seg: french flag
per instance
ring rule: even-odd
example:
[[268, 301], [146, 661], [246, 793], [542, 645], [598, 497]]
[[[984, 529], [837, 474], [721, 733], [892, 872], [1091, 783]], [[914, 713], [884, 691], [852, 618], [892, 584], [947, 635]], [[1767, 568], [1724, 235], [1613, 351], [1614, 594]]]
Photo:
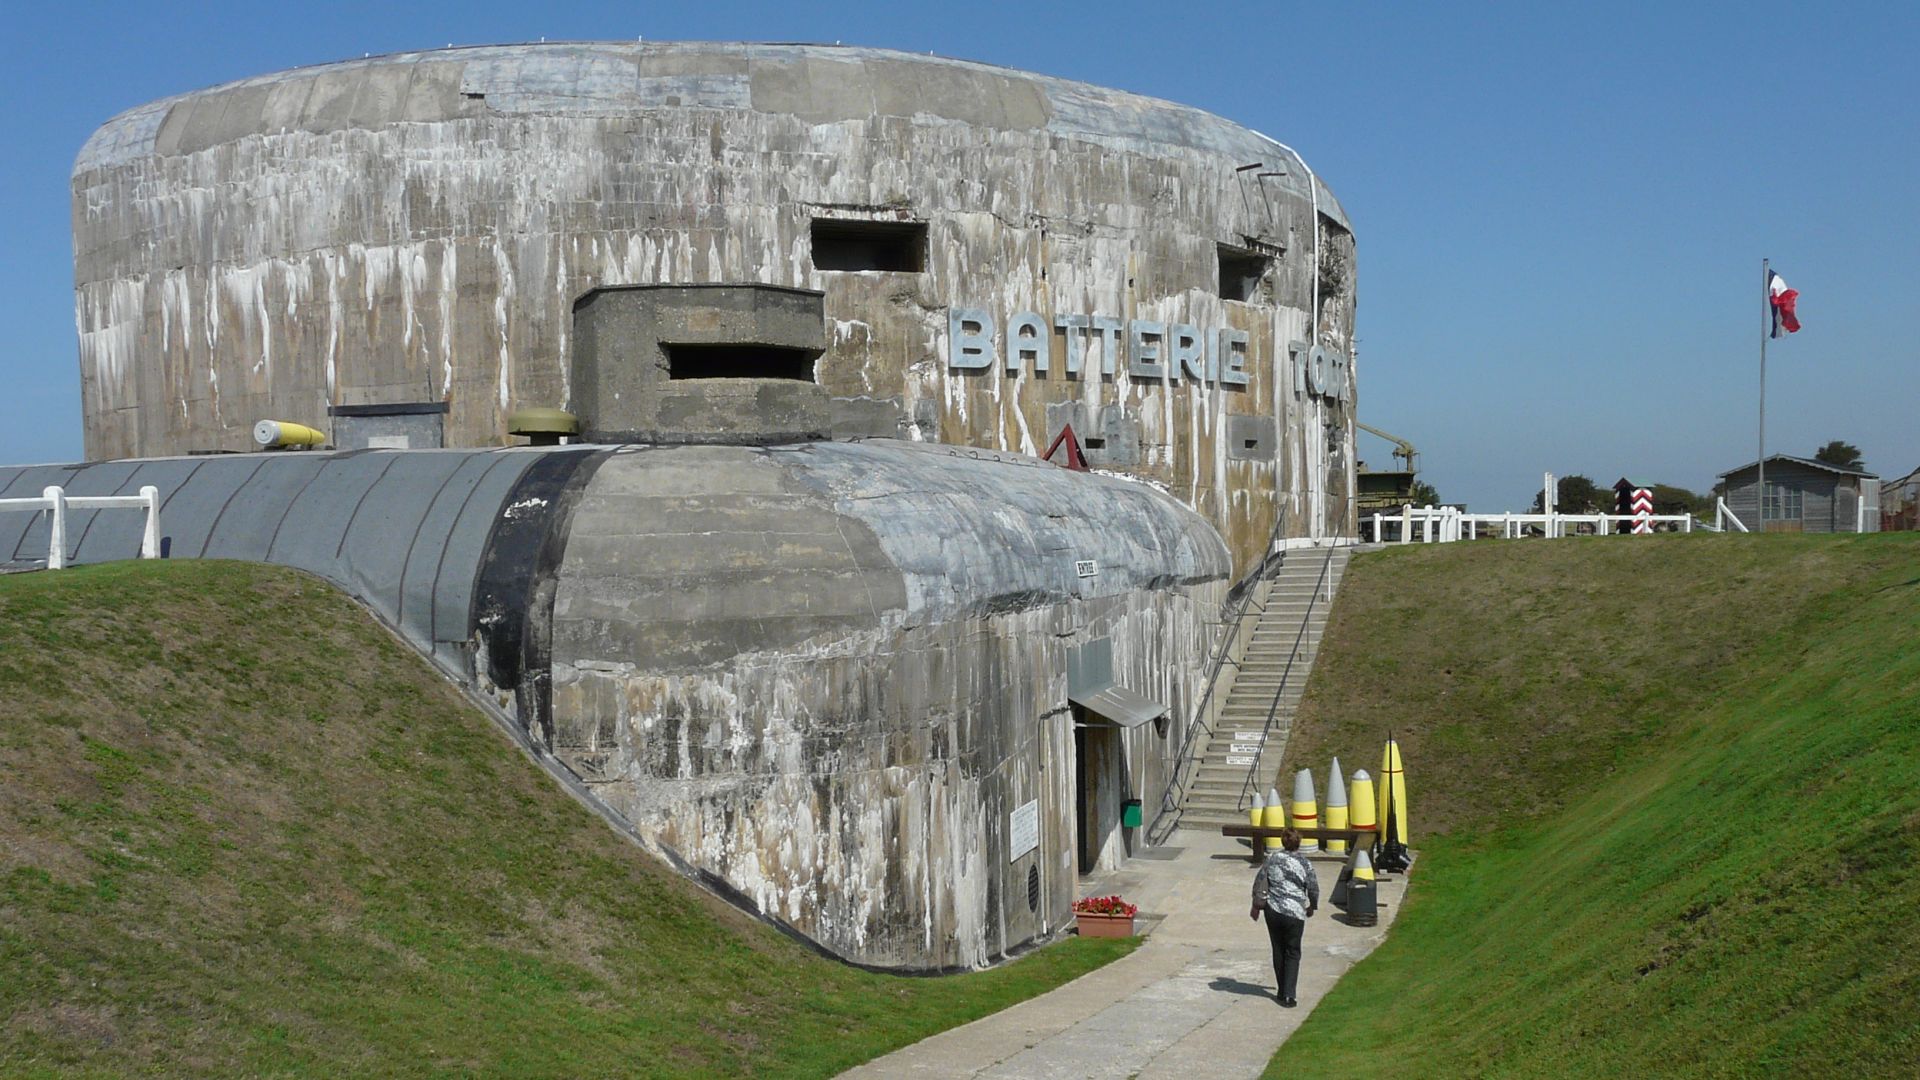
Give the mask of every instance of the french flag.
[[1769, 270], [1767, 285], [1768, 297], [1772, 312], [1771, 337], [1776, 339], [1787, 333], [1797, 332], [1801, 328], [1795, 312], [1798, 291], [1788, 287], [1779, 275]]

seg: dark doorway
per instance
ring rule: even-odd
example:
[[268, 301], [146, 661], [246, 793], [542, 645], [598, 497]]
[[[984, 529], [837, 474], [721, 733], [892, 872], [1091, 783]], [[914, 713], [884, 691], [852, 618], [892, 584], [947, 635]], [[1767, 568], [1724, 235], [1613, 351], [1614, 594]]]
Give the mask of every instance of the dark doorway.
[[1088, 719], [1083, 711], [1077, 708], [1074, 735], [1075, 765], [1075, 809], [1078, 871], [1083, 874], [1097, 870], [1101, 854], [1109, 839], [1119, 827], [1123, 780], [1121, 774], [1122, 743], [1119, 729], [1110, 724]]

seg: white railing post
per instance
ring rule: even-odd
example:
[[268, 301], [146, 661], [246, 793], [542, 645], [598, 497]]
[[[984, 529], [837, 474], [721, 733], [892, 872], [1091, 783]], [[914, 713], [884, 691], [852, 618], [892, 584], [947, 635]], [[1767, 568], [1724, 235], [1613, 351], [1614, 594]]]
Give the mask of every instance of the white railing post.
[[1412, 514], [1411, 504], [1404, 504], [1403, 508], [1399, 542], [1403, 544], [1410, 543], [1412, 534], [1411, 530]]
[[157, 559], [160, 553], [160, 503], [159, 492], [156, 486], [146, 485], [141, 488], [139, 493], [145, 504], [146, 512], [146, 519], [141, 548], [141, 558], [146, 559]]
[[65, 568], [66, 526], [66, 500], [64, 490], [58, 486], [48, 486], [43, 491], [43, 497], [48, 501], [48, 511], [51, 515], [47, 561], [47, 568], [51, 570]]
[[1381, 531], [1382, 527], [1382, 517], [1379, 512], [1375, 512], [1372, 516], [1372, 522], [1373, 526], [1372, 533], [1373, 542], [1378, 543], [1384, 543], [1384, 538]]

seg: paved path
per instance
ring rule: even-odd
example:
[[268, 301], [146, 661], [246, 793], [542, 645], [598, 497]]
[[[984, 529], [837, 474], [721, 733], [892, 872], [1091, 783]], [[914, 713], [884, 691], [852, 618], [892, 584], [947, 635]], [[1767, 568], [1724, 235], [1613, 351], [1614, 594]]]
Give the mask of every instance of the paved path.
[[1125, 871], [1083, 882], [1083, 894], [1118, 893], [1141, 904], [1142, 915], [1166, 915], [1133, 954], [1037, 998], [915, 1044], [844, 1074], [855, 1078], [978, 1077], [996, 1080], [1115, 1078], [1246, 1078], [1259, 1076], [1274, 1052], [1346, 970], [1378, 944], [1399, 908], [1405, 879], [1397, 875], [1379, 883], [1379, 926], [1364, 929], [1345, 925], [1326, 899], [1340, 868], [1337, 859], [1314, 859], [1324, 895], [1320, 913], [1307, 924], [1297, 1009], [1278, 1006], [1266, 931], [1247, 916], [1253, 871], [1245, 844], [1206, 832], [1181, 830], [1158, 853], [1178, 849], [1172, 859], [1134, 857]]

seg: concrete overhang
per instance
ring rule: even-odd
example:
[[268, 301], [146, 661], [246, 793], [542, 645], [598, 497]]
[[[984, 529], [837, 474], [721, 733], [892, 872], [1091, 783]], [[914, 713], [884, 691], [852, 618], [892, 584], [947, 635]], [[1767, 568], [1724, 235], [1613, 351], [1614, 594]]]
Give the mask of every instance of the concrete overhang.
[[1069, 700], [1085, 709], [1089, 719], [1103, 721], [1125, 728], [1137, 728], [1168, 713], [1167, 706], [1113, 683], [1085, 694], [1069, 694]]
[[1068, 700], [1083, 709], [1091, 720], [1102, 721], [1126, 728], [1136, 728], [1167, 714], [1168, 707], [1119, 684], [1113, 674], [1111, 638], [1100, 638], [1068, 651]]

